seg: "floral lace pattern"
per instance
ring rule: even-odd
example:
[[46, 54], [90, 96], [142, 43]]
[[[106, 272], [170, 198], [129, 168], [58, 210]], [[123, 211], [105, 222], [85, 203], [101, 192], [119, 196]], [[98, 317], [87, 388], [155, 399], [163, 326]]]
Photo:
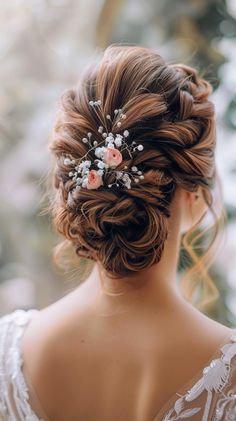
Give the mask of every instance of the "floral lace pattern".
[[23, 310], [19, 309], [11, 313], [2, 317], [0, 320], [0, 421], [41, 421], [33, 411], [28, 402], [29, 398], [29, 392], [21, 368], [23, 363], [20, 348], [20, 340], [25, 327], [32, 317], [38, 310], [37, 309]]
[[[154, 421], [174, 421], [186, 419], [193, 421], [236, 421], [236, 328], [235, 331], [220, 349], [222, 355], [218, 358], [214, 358], [202, 371], [202, 375], [184, 395], [176, 394], [179, 398], [173, 402], [173, 407], [169, 408], [162, 417], [156, 417]], [[36, 309], [24, 310], [18, 309], [11, 313], [0, 318], [0, 421], [43, 421], [34, 412], [29, 404], [29, 390], [22, 372], [22, 366], [23, 362], [21, 353], [20, 342], [24, 329], [31, 318], [38, 310]]]
[[214, 418], [213, 421], [218, 421], [223, 419], [224, 412], [225, 412], [225, 416], [228, 421], [235, 420], [236, 420], [236, 395], [235, 390], [230, 389], [223, 397], [219, 398], [216, 405]]
[[[236, 421], [236, 332], [229, 337], [229, 342], [220, 348], [222, 355], [218, 358], [213, 359], [208, 366], [203, 369], [201, 378], [182, 396], [175, 402], [174, 407], [167, 411], [162, 421], [174, 421], [182, 419], [190, 419], [196, 414], [198, 414], [194, 420], [209, 421], [209, 420], [216, 421], [229, 421], [233, 420]], [[204, 393], [204, 398], [200, 405], [198, 399]], [[217, 398], [214, 406], [213, 399], [214, 395]], [[192, 407], [187, 407], [191, 403]], [[230, 390], [226, 391], [229, 386]]]

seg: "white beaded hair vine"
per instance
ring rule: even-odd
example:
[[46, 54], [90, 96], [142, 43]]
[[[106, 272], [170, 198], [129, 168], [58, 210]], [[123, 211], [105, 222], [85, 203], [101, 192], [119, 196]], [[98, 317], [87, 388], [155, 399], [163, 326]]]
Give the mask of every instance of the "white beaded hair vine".
[[[74, 167], [69, 169], [69, 177], [76, 182], [76, 187], [72, 190], [78, 190], [82, 187], [89, 189], [96, 189], [105, 184], [104, 183], [103, 175], [109, 173], [113, 173], [116, 175], [116, 179], [114, 183], [108, 184], [108, 188], [110, 188], [114, 185], [118, 187], [124, 186], [130, 190], [131, 186], [132, 178], [135, 183], [139, 183], [139, 179], [144, 179], [143, 173], [135, 166], [131, 166], [131, 172], [127, 171], [127, 166], [124, 166], [124, 170], [118, 171], [114, 169], [123, 161], [122, 151], [127, 150], [131, 158], [133, 157], [131, 152], [144, 150], [142, 144], [137, 145], [134, 140], [129, 146], [126, 142], [126, 139], [129, 135], [129, 131], [124, 129], [123, 134], [117, 134], [115, 135], [106, 128], [106, 132], [103, 126], [99, 126], [98, 131], [101, 135], [102, 139], [100, 143], [96, 140], [92, 141], [92, 133], [88, 132], [86, 137], [82, 138], [82, 142], [89, 145], [89, 149], [85, 155], [80, 158], [78, 163], [77, 161], [68, 157], [64, 157], [64, 164], [70, 167]], [[116, 126], [120, 128], [122, 124], [121, 120], [126, 118], [126, 115], [122, 113], [122, 109], [114, 109], [114, 118], [117, 118]], [[94, 150], [95, 155], [97, 158], [92, 163], [96, 165], [97, 169], [90, 169], [92, 161], [86, 158], [88, 153]], [[89, 103], [94, 109], [97, 112], [96, 108], [101, 107], [101, 100], [96, 101], [89, 101]], [[110, 115], [106, 115], [106, 119], [113, 122]], [[105, 146], [99, 146], [105, 143]]]

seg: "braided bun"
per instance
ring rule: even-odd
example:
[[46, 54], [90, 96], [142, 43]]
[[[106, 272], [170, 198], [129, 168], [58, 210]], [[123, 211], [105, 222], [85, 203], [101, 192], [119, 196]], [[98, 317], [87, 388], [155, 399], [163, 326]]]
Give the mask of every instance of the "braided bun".
[[[207, 99], [212, 90], [211, 84], [199, 77], [196, 70], [188, 66], [180, 64], [168, 64], [157, 54], [146, 48], [112, 45], [106, 49], [101, 60], [95, 68], [87, 70], [82, 79], [75, 88], [66, 90], [61, 97], [59, 111], [55, 122], [50, 148], [55, 158], [54, 175], [54, 194], [52, 204], [53, 219], [57, 231], [71, 241], [78, 256], [99, 261], [110, 276], [119, 278], [147, 268], [160, 261], [168, 233], [168, 218], [170, 214], [170, 206], [177, 184], [193, 192], [199, 185], [206, 189], [212, 187], [214, 179], [214, 159], [215, 137], [214, 105]], [[105, 122], [106, 115], [111, 114], [114, 109], [122, 109], [126, 117], [122, 122], [122, 130], [128, 129], [130, 134], [129, 142], [135, 140], [137, 144], [142, 143], [144, 150], [131, 159], [128, 154], [124, 156], [122, 165], [129, 167], [138, 165], [145, 177], [129, 189], [109, 189], [104, 185], [95, 190], [81, 189], [72, 191], [73, 182], [68, 176], [68, 170], [63, 161], [64, 154], [69, 154], [77, 159], [88, 153], [88, 146], [80, 140], [90, 131], [95, 139], [100, 125], [109, 124], [109, 130], [116, 135], [120, 130], [117, 126], [113, 126], [112, 121]], [[100, 114], [95, 112], [89, 105], [89, 101], [100, 99], [102, 104]], [[113, 181], [112, 174], [107, 176], [106, 185]], [[94, 159], [92, 151], [88, 156]]]

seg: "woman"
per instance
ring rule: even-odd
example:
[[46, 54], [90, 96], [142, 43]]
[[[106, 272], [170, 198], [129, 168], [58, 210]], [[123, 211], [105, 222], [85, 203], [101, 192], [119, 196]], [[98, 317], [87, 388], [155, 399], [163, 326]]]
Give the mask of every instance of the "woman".
[[[213, 190], [216, 177], [214, 154], [216, 137], [214, 106], [208, 97], [212, 90], [211, 84], [199, 76], [196, 70], [183, 64], [168, 64], [156, 53], [144, 47], [113, 45], [106, 49], [98, 65], [86, 72], [76, 88], [66, 90], [61, 97], [50, 146], [54, 159], [52, 170], [54, 187], [50, 208], [57, 231], [65, 236], [64, 246], [72, 245], [76, 255], [94, 263], [92, 269], [84, 282], [63, 298], [43, 309], [18, 310], [1, 318], [0, 414], [2, 420], [101, 421], [146, 421], [190, 419], [195, 420], [236, 420], [236, 329], [227, 327], [207, 317], [186, 298], [192, 294], [181, 295], [177, 283], [177, 266], [180, 252], [181, 238], [195, 230], [209, 210], [214, 213]], [[202, 263], [204, 256], [199, 260], [205, 285], [211, 285]], [[192, 260], [196, 259], [194, 252], [187, 245]], [[191, 290], [196, 277], [186, 283]]]

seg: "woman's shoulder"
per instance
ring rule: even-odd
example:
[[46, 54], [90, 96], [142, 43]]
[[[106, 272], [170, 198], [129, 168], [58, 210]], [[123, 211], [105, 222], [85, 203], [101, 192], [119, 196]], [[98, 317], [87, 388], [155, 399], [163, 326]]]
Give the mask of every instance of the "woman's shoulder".
[[[60, 351], [59, 344], [64, 342], [59, 340], [56, 328], [52, 329], [53, 325], [59, 326], [55, 323], [51, 323], [53, 315], [51, 311], [51, 305], [41, 310], [35, 308], [25, 309], [17, 309], [7, 314], [0, 317], [0, 419], [7, 420], [26, 419], [32, 421], [47, 420], [48, 418], [43, 408], [35, 390], [35, 386], [38, 393], [38, 386], [42, 384], [44, 389], [43, 397], [46, 402], [45, 396], [48, 390], [51, 399], [52, 383], [52, 375], [55, 375], [54, 367], [58, 360], [57, 355]], [[28, 369], [29, 365], [31, 370], [30, 375]], [[52, 384], [55, 386], [54, 379]]]
[[69, 373], [73, 374], [75, 370], [74, 365], [75, 360], [79, 363], [83, 364], [83, 359], [79, 347], [75, 356], [75, 348], [77, 343], [76, 339], [80, 332], [88, 326], [84, 320], [82, 310], [76, 318], [77, 322], [67, 316], [71, 309], [61, 304], [63, 300], [59, 300], [41, 309], [25, 331], [21, 343], [22, 356], [24, 363], [22, 367], [25, 380], [29, 386], [31, 406], [37, 414], [45, 420], [50, 419], [57, 419], [57, 407], [61, 412], [68, 395], [67, 379], [71, 377]]

